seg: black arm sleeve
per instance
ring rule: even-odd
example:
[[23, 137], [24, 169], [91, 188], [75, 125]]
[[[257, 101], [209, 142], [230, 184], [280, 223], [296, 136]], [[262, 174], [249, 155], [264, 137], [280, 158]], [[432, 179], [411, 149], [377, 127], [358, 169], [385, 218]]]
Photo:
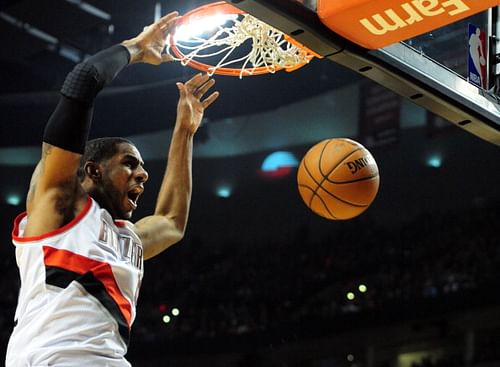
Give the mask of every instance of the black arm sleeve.
[[100, 90], [110, 83], [114, 78], [129, 62], [130, 54], [124, 46], [116, 45], [98, 53], [75, 67], [67, 76], [61, 90], [62, 95], [56, 108], [49, 119], [44, 131], [43, 141], [50, 144], [75, 153], [83, 154], [91, 124], [94, 100]]

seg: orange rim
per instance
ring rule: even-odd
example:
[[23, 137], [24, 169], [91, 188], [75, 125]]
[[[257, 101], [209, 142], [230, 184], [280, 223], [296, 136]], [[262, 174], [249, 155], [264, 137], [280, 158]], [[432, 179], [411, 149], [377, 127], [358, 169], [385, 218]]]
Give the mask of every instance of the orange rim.
[[[176, 27], [186, 24], [195, 19], [220, 14], [225, 14], [246, 15], [247, 13], [240, 9], [223, 1], [212, 3], [193, 9], [179, 18], [176, 24]], [[191, 60], [186, 63], [194, 69], [209, 73], [230, 76], [246, 76], [267, 74], [271, 72], [270, 68], [264, 66], [252, 68], [237, 68], [221, 67], [212, 72], [214, 66], [195, 60]], [[310, 60], [314, 57], [322, 58], [323, 57], [303, 45], [286, 34], [284, 36], [285, 40], [295, 46], [304, 50], [308, 55], [307, 59]], [[170, 47], [175, 56], [180, 59], [185, 59], [186, 55], [181, 52], [174, 41], [175, 32], [170, 39]], [[293, 71], [305, 65], [307, 63], [302, 63], [289, 68], [285, 68], [277, 66], [272, 70], [277, 71], [284, 70], [289, 71]]]

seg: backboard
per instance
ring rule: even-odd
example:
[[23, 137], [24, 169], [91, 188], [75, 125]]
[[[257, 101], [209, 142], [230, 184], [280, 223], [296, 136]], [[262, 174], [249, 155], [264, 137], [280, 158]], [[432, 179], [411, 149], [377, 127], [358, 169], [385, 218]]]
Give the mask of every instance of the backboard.
[[[394, 37], [381, 41], [366, 40], [346, 32], [335, 23], [325, 22], [325, 14], [318, 14], [323, 4], [337, 4], [341, 12], [345, 6], [381, 3], [363, 0], [344, 1], [340, 0], [319, 1], [313, 0], [232, 0], [228, 2], [289, 35], [323, 57], [355, 71], [419, 105], [437, 115], [489, 142], [500, 145], [500, 67], [498, 63], [500, 51], [498, 5], [496, 0], [479, 2], [484, 6], [494, 6], [459, 19], [448, 19], [445, 26], [429, 29], [422, 33], [411, 30], [406, 33], [413, 36], [393, 43]], [[474, 0], [432, 0], [418, 1], [384, 0], [405, 10], [406, 18], [390, 11], [375, 19], [373, 32], [386, 33], [399, 27], [406, 32], [409, 24], [418, 23], [424, 14], [456, 14], [468, 4], [480, 4]], [[383, 47], [375, 48], [380, 43]], [[425, 9], [417, 7], [426, 5]]]

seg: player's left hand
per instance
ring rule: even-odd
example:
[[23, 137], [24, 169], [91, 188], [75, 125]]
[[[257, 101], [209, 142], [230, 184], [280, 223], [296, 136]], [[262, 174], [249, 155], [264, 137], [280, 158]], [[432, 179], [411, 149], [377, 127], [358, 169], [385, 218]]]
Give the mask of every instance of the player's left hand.
[[205, 109], [211, 105], [219, 96], [219, 91], [212, 92], [206, 99], [204, 96], [215, 84], [215, 80], [210, 78], [207, 74], [199, 73], [185, 83], [178, 82], [177, 86], [179, 90], [180, 96], [177, 108], [177, 123], [179, 127], [188, 129], [193, 135], [197, 130], [201, 123]]

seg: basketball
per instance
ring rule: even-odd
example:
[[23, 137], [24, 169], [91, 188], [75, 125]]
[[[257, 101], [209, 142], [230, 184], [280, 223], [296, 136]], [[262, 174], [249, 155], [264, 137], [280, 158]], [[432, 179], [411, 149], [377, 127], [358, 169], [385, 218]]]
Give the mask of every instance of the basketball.
[[375, 160], [369, 151], [361, 144], [353, 140], [345, 138], [336, 138], [324, 140], [310, 148], [301, 161], [298, 169], [297, 178], [298, 190], [304, 202], [314, 213], [331, 220], [345, 220], [353, 218], [364, 212], [374, 200], [377, 194], [380, 180], [378, 168]]

